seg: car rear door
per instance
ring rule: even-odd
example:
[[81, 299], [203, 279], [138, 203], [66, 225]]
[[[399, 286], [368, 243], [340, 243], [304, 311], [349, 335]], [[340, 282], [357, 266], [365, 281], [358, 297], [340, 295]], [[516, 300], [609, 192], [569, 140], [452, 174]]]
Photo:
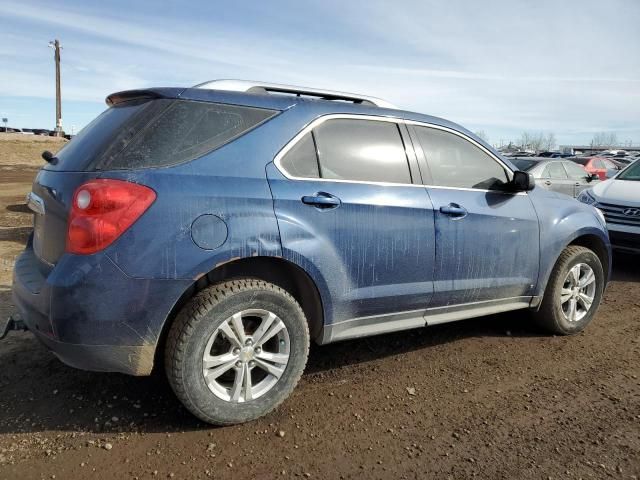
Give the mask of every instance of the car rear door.
[[569, 161], [566, 161], [561, 163], [564, 167], [570, 180], [573, 182], [573, 196], [576, 197], [583, 190], [593, 185], [593, 180], [589, 180], [591, 174], [587, 172], [584, 168], [573, 162]]
[[504, 185], [508, 180], [507, 167], [485, 149], [464, 134], [438, 126], [420, 125], [411, 126], [412, 136], [429, 195], [433, 203], [436, 235], [436, 258], [434, 276], [434, 293], [431, 303], [432, 308], [459, 306], [471, 309], [487, 307], [486, 313], [527, 305], [537, 283], [539, 255], [539, 229], [537, 216], [527, 192], [512, 193], [504, 190]]
[[302, 131], [279, 153], [274, 162], [267, 167], [267, 175], [272, 192], [284, 256], [302, 267], [313, 276], [322, 296], [325, 319], [333, 333], [325, 341], [424, 325], [423, 313], [432, 295], [434, 262], [434, 213], [429, 197], [420, 183], [414, 154], [404, 126], [389, 118], [340, 115], [320, 118]]
[[570, 196], [574, 196], [574, 187], [575, 181], [569, 178], [565, 169], [560, 161], [555, 161], [547, 164], [543, 171], [541, 180], [544, 187], [550, 190], [565, 194]]

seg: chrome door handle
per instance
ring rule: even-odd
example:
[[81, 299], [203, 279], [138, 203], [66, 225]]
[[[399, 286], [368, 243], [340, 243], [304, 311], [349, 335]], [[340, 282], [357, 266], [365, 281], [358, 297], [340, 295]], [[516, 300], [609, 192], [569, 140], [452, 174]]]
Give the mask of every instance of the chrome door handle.
[[462, 218], [466, 216], [468, 212], [465, 208], [455, 203], [450, 203], [449, 205], [440, 207], [440, 212], [447, 215], [457, 218]]
[[327, 193], [323, 192], [319, 192], [314, 195], [308, 196], [303, 196], [301, 199], [302, 203], [313, 206], [317, 208], [323, 209], [327, 209], [336, 208], [342, 204], [339, 198]]

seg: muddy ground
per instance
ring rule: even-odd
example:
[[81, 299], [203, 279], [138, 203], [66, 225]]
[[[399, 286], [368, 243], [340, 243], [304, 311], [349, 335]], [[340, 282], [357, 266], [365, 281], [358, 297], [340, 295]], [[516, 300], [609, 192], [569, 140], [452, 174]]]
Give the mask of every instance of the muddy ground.
[[[640, 260], [616, 256], [612, 281], [596, 318], [585, 333], [569, 338], [546, 336], [531, 326], [520, 312], [314, 348], [306, 372], [294, 393], [276, 412], [251, 424], [215, 429], [196, 421], [178, 404], [160, 371], [150, 378], [83, 372], [64, 366], [27, 333], [14, 333], [0, 344], [0, 479], [147, 478], [451, 478], [459, 479], [636, 478], [640, 477]], [[23, 201], [40, 161], [25, 151], [43, 149], [39, 145], [23, 150], [19, 162], [0, 155], [0, 316], [11, 313], [10, 280], [13, 261], [28, 236], [31, 220]], [[10, 150], [0, 139], [0, 152]]]

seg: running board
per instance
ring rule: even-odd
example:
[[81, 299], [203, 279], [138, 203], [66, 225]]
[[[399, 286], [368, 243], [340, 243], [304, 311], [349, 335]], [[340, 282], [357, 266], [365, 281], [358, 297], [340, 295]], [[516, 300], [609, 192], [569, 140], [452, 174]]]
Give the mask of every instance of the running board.
[[364, 337], [451, 322], [527, 308], [537, 304], [536, 297], [524, 296], [505, 299], [476, 302], [451, 306], [447, 306], [397, 313], [355, 318], [325, 326], [320, 343], [324, 344], [344, 340]]

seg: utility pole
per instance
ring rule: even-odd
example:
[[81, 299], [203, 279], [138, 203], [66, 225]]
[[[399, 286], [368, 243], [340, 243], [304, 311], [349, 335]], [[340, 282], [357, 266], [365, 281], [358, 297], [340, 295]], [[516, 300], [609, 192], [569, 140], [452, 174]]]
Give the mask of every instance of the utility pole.
[[54, 49], [54, 53], [56, 76], [56, 117], [55, 136], [63, 136], [64, 134], [62, 127], [61, 98], [61, 90], [60, 67], [60, 50], [61, 48], [59, 40], [55, 39], [55, 40], [49, 43], [49, 47]]

